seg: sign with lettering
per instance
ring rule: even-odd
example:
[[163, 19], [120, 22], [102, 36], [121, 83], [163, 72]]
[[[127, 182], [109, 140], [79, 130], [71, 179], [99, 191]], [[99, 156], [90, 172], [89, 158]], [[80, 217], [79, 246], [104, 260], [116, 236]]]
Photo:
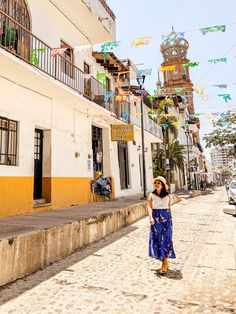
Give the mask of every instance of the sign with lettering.
[[134, 141], [134, 126], [131, 124], [127, 124], [121, 125], [123, 124], [120, 124], [116, 125], [111, 125], [111, 140], [114, 141]]

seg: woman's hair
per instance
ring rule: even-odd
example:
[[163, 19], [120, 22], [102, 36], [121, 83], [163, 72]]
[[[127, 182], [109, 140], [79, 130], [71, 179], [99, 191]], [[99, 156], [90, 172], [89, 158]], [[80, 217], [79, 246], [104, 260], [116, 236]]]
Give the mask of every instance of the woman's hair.
[[163, 182], [161, 181], [160, 180], [162, 187], [160, 194], [158, 194], [156, 188], [152, 193], [162, 198], [167, 197], [165, 196], [169, 195], [168, 191], [167, 191]]

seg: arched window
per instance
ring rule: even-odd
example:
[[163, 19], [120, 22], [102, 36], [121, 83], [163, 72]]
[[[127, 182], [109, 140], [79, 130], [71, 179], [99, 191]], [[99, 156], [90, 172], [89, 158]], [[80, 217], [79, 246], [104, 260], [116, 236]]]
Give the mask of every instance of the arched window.
[[0, 0], [0, 9], [3, 11], [12, 18], [27, 29], [30, 30], [31, 27], [30, 22], [30, 17], [27, 6], [24, 0]]
[[[1, 14], [0, 31], [0, 41], [1, 45], [6, 47], [7, 49], [20, 56], [26, 60], [30, 60], [30, 34], [29, 32], [31, 28], [30, 17], [26, 2], [23, 0], [0, 0], [0, 8], [6, 15]], [[20, 27], [23, 26], [24, 28]]]

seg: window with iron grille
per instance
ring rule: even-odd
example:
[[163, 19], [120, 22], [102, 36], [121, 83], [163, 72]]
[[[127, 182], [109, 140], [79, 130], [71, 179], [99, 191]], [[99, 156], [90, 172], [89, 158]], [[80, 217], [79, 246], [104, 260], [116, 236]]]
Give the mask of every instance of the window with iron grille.
[[0, 0], [0, 9], [10, 16], [11, 17], [20, 24], [29, 30], [30, 30], [30, 18], [26, 3], [24, 0]]
[[3, 165], [9, 165], [16, 166], [17, 164], [17, 132], [18, 122], [13, 120], [10, 120], [6, 118], [2, 117], [0, 117], [0, 164]]

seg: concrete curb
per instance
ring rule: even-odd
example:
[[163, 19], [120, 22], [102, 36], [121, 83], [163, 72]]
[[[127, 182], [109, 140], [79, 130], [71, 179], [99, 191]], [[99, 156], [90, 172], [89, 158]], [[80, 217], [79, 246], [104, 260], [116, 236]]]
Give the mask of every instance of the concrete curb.
[[[90, 218], [86, 218], [63, 224], [51, 228], [23, 234], [11, 238], [0, 240], [0, 287], [26, 275], [43, 268], [52, 263], [57, 261], [94, 242], [125, 226], [129, 225], [146, 216], [146, 202], [142, 202], [134, 205], [104, 213], [98, 215]], [[173, 194], [171, 203], [174, 204], [182, 200], [179, 196]]]

